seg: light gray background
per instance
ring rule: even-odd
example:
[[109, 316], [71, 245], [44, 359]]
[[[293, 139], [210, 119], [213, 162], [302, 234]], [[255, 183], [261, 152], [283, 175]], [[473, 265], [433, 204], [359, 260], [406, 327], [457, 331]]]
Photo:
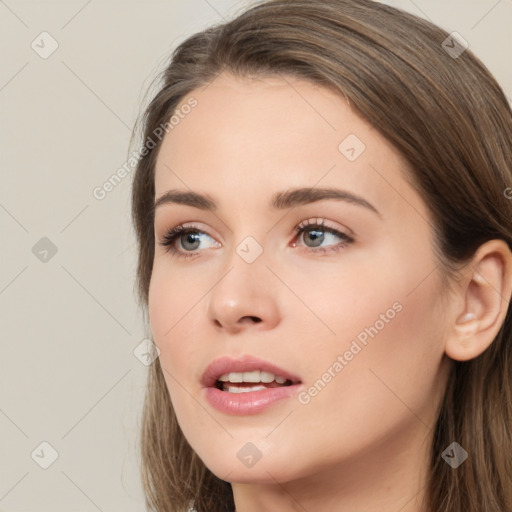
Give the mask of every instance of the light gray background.
[[[144, 511], [144, 504], [139, 478], [138, 431], [147, 368], [132, 353], [147, 335], [134, 299], [135, 243], [130, 221], [131, 174], [102, 200], [94, 199], [92, 192], [126, 162], [130, 131], [139, 112], [143, 94], [173, 48], [187, 36], [240, 11], [252, 2], [231, 0], [143, 1], [97, 0], [47, 1], [0, 0], [0, 41], [2, 64], [0, 71], [1, 152], [0, 157], [0, 301], [1, 321], [0, 386], [0, 509], [10, 512], [45, 512]], [[512, 95], [512, 0], [434, 1], [398, 0], [384, 2], [428, 18], [449, 31], [458, 31], [497, 78], [510, 99]], [[43, 262], [31, 250], [45, 236], [57, 247], [57, 253]], [[41, 43], [40, 33], [47, 30], [60, 46], [46, 60], [30, 47], [33, 41], [45, 52], [50, 48], [48, 38]], [[47, 469], [42, 469], [31, 456], [42, 462], [51, 455], [47, 448], [38, 446], [45, 440], [58, 452], [58, 459]]]

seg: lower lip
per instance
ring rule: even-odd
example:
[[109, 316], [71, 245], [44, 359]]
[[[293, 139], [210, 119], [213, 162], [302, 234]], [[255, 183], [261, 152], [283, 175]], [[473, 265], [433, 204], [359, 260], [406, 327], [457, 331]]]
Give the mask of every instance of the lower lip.
[[220, 390], [215, 387], [211, 387], [205, 388], [206, 394], [206, 398], [211, 405], [223, 413], [245, 415], [259, 413], [277, 401], [294, 396], [298, 391], [302, 384], [294, 384], [294, 385], [271, 388], [265, 390], [237, 393], [232, 393]]

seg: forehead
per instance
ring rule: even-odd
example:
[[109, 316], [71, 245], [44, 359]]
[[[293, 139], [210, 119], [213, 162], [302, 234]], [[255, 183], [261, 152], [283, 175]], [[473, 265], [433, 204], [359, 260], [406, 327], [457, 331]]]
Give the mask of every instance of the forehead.
[[[355, 114], [343, 96], [323, 87], [295, 77], [276, 77], [240, 78], [223, 73], [207, 86], [195, 90], [181, 101], [177, 108], [177, 112], [193, 97], [196, 105], [180, 116], [180, 122], [165, 135], [157, 160], [155, 171], [155, 188], [157, 197], [170, 188], [191, 189], [218, 197], [226, 197], [230, 190], [236, 190], [241, 206], [257, 198], [261, 194], [268, 196], [275, 191], [292, 187], [338, 186], [360, 191], [364, 189], [374, 196], [382, 191], [383, 180], [373, 167], [374, 163], [399, 190], [407, 186], [399, 174], [405, 163], [399, 153], [365, 120]], [[237, 201], [231, 194], [229, 201]]]
[[220, 76], [205, 88], [196, 90], [191, 95], [197, 100], [197, 105], [167, 137], [168, 145], [177, 158], [181, 153], [180, 149], [195, 144], [201, 151], [193, 156], [196, 159], [214, 152], [218, 158], [228, 154], [231, 161], [237, 155], [248, 161], [256, 159], [269, 161], [279, 155], [286, 155], [287, 159], [300, 159], [307, 147], [318, 143], [319, 138], [325, 139], [320, 150], [325, 151], [329, 148], [336, 150], [336, 119], [344, 109], [342, 99], [338, 96], [312, 84], [292, 78], [251, 78], [243, 79], [224, 74]]

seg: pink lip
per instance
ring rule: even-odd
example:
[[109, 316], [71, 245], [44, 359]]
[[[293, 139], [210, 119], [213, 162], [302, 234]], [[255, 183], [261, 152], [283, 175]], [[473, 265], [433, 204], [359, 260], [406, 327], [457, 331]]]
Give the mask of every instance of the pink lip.
[[278, 400], [291, 397], [296, 394], [304, 385], [300, 384], [273, 388], [258, 391], [239, 393], [231, 393], [212, 387], [204, 388], [206, 398], [211, 405], [223, 413], [230, 414], [246, 415], [259, 413]]
[[[220, 411], [229, 414], [256, 414], [278, 400], [291, 397], [296, 394], [303, 385], [298, 377], [283, 369], [269, 362], [250, 356], [246, 355], [238, 358], [222, 357], [212, 362], [207, 368], [202, 376], [201, 383], [204, 387], [205, 397], [211, 405]], [[292, 385], [270, 388], [264, 390], [240, 393], [231, 393], [217, 389], [215, 385], [220, 376], [227, 373], [236, 372], [254, 371], [256, 370], [266, 371], [285, 378], [291, 381]]]

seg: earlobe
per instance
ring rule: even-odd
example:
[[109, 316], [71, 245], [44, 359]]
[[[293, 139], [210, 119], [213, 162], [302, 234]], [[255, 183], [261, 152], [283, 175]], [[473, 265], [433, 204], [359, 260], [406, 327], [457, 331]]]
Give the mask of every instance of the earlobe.
[[480, 246], [468, 267], [469, 271], [461, 283], [461, 294], [463, 294], [463, 306], [462, 310], [457, 311], [448, 336], [446, 340], [445, 351], [450, 358], [460, 361], [467, 361], [479, 356], [490, 346], [498, 333], [505, 319], [512, 292], [512, 254], [507, 244], [502, 240], [491, 240]]

